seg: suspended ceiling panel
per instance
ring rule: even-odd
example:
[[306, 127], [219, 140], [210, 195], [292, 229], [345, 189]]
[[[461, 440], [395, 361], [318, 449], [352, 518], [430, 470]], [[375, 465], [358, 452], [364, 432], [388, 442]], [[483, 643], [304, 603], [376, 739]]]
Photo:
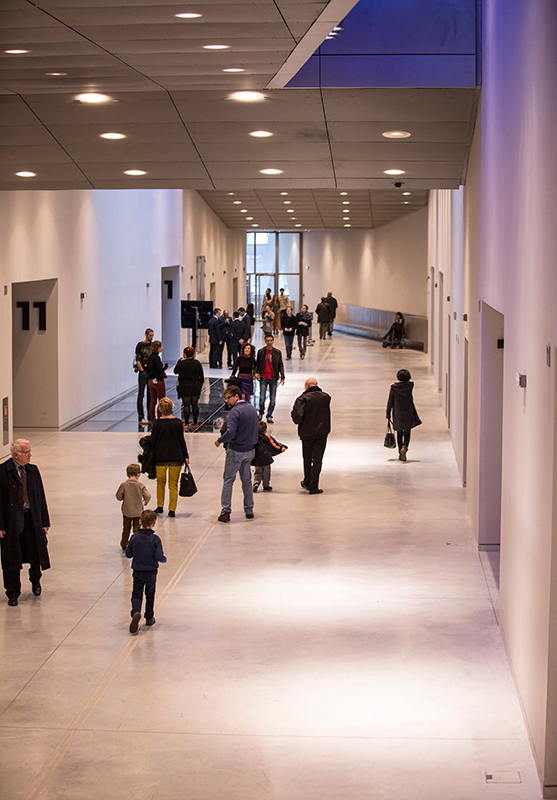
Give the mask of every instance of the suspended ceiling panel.
[[[243, 224], [220, 203], [229, 191], [243, 192], [259, 211], [263, 225], [276, 227], [289, 221], [271, 202], [280, 190], [295, 191], [306, 220], [316, 227], [338, 227], [336, 214], [327, 212], [325, 199], [341, 190], [356, 192], [362, 203], [356, 225], [374, 226], [411, 211], [430, 188], [456, 188], [463, 182], [475, 116], [477, 94], [475, 89], [341, 88], [263, 89], [318, 20], [355, 4], [350, 0], [319, 2], [258, 0], [254, 2], [153, 2], [149, 0], [43, 0], [37, 6], [25, 0], [4, 0], [0, 14], [0, 50], [18, 48], [30, 51], [21, 55], [0, 54], [0, 190], [53, 189], [196, 188], [231, 227]], [[385, 169], [403, 169], [404, 189], [412, 191], [412, 207], [404, 205]], [[264, 90], [264, 101], [244, 104], [230, 99], [232, 90]], [[110, 95], [109, 103], [93, 106], [78, 102], [75, 95], [95, 91]], [[381, 133], [393, 129], [407, 129], [413, 136], [400, 142], [387, 139]], [[187, 10], [202, 12], [202, 18], [186, 21], [173, 15]], [[111, 142], [99, 137], [106, 132], [120, 132], [126, 138]], [[228, 44], [226, 51], [205, 51], [204, 44]], [[263, 129], [273, 134], [265, 139], [255, 139], [250, 132]], [[265, 176], [259, 171], [270, 167], [283, 171], [277, 176]], [[36, 173], [34, 178], [18, 178], [15, 173], [24, 170]], [[146, 172], [133, 178], [124, 174], [129, 168]], [[231, 67], [245, 70], [236, 74], [222, 72]], [[384, 202], [370, 197], [384, 191]]]

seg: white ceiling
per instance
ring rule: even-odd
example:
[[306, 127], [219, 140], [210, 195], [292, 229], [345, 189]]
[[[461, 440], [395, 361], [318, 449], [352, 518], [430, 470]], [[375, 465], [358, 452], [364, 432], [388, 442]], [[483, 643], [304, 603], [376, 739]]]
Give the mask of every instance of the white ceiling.
[[[361, 226], [370, 227], [391, 220], [425, 202], [428, 188], [456, 188], [463, 181], [476, 109], [476, 89], [266, 89], [264, 102], [245, 104], [228, 99], [232, 89], [264, 89], [327, 6], [326, 2], [271, 0], [252, 2], [189, 2], [138, 0], [39, 0], [40, 7], [24, 0], [3, 0], [0, 22], [0, 189], [47, 189], [196, 188], [230, 227], [245, 226], [238, 215], [228, 210], [226, 191], [241, 192], [256, 207], [266, 226], [283, 227], [283, 215], [273, 203], [281, 190], [294, 191], [299, 208], [306, 208], [302, 227], [339, 227], [335, 215], [328, 212], [328, 195], [334, 207], [340, 190], [350, 190], [361, 205]], [[384, 170], [395, 167], [405, 171], [403, 188], [412, 192], [412, 205], [404, 205]], [[111, 96], [112, 102], [94, 107], [77, 102], [74, 95], [86, 91], [101, 91]], [[381, 133], [394, 127], [411, 131], [412, 137], [402, 141], [386, 140]], [[189, 10], [203, 13], [199, 20], [179, 20], [173, 14]], [[101, 132], [121, 132], [128, 138], [118, 141], [102, 140]], [[256, 139], [248, 134], [258, 128], [273, 132], [272, 138]], [[230, 44], [228, 51], [206, 51], [203, 44]], [[284, 171], [280, 176], [264, 176], [259, 171], [270, 166]], [[132, 178], [122, 173], [129, 168], [145, 170], [146, 176]], [[35, 178], [18, 178], [14, 174], [24, 169], [37, 173]], [[26, 55], [7, 55], [2, 51], [13, 48], [30, 50]], [[223, 73], [228, 66], [246, 70], [240, 74]], [[67, 72], [67, 76], [47, 77], [44, 72]]]

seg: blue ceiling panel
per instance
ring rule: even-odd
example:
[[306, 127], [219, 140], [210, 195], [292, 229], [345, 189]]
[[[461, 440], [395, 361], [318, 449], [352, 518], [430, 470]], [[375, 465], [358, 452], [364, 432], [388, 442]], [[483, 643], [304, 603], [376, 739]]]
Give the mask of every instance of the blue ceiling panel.
[[326, 40], [289, 83], [289, 87], [473, 87], [478, 83], [477, 20], [476, 0], [361, 0], [342, 22], [342, 30], [332, 39]]

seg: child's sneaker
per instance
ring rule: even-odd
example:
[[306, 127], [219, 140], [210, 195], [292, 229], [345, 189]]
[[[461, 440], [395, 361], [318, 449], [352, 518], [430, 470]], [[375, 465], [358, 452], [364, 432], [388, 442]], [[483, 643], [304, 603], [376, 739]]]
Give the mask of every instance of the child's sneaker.
[[264, 486], [263, 490], [266, 491], [272, 491], [273, 489], [273, 487], [269, 485], [270, 486]]
[[257, 492], [259, 487], [259, 483], [255, 483], [253, 486], [253, 491], [256, 492]]
[[136, 634], [138, 630], [139, 625], [141, 618], [141, 612], [135, 612], [132, 617], [129, 628], [129, 632], [132, 634]]
[[146, 619], [146, 624], [147, 626], [151, 626], [155, 624], [156, 623], [156, 619], [154, 617], [150, 619]]

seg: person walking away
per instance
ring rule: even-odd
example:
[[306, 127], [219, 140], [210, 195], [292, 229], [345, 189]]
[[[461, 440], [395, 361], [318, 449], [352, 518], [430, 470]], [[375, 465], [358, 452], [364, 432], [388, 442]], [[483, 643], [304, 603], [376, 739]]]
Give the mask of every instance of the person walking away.
[[296, 315], [296, 331], [298, 339], [298, 347], [300, 354], [300, 358], [304, 359], [306, 354], [309, 331], [311, 324], [311, 315], [307, 305], [303, 305], [300, 312]]
[[132, 528], [134, 533], [139, 530], [140, 518], [141, 514], [151, 498], [150, 493], [145, 486], [139, 479], [141, 472], [141, 468], [139, 464], [129, 464], [126, 469], [127, 480], [121, 483], [116, 492], [116, 499], [122, 502], [123, 528], [120, 546], [124, 552], [127, 546]]
[[154, 340], [151, 344], [151, 353], [147, 361], [147, 372], [150, 401], [149, 406], [149, 418], [151, 422], [155, 420], [157, 403], [166, 393], [165, 381], [167, 364], [163, 364], [160, 355], [163, 349], [162, 341]]
[[244, 341], [245, 332], [245, 328], [244, 324], [240, 318], [240, 314], [238, 310], [233, 312], [233, 317], [230, 328], [230, 345], [232, 353], [232, 367], [235, 364], [238, 354]]
[[29, 441], [24, 439], [16, 439], [10, 447], [11, 457], [0, 465], [0, 552], [4, 586], [9, 606], [17, 606], [21, 590], [21, 570], [24, 563], [29, 563], [29, 578], [34, 596], [39, 597], [42, 591], [41, 584], [42, 571], [50, 568], [47, 541], [50, 521], [45, 493], [39, 469], [30, 463], [31, 455], [31, 447]]
[[273, 455], [278, 455], [286, 450], [287, 446], [280, 443], [267, 433], [267, 424], [263, 421], [259, 421], [259, 437], [256, 445], [254, 458], [251, 465], [254, 466], [254, 480], [253, 491], [257, 492], [261, 483], [263, 483], [263, 491], [272, 491], [272, 486], [270, 485], [271, 473], [271, 465], [273, 462]]
[[242, 338], [245, 343], [251, 339], [252, 331], [251, 327], [252, 323], [252, 318], [247, 314], [246, 310], [242, 307], [238, 309], [239, 313], [239, 317], [244, 326], [244, 334]]
[[319, 479], [328, 436], [331, 429], [330, 396], [319, 388], [316, 378], [311, 377], [306, 380], [304, 392], [296, 399], [291, 414], [293, 422], [298, 425], [298, 434], [302, 442], [304, 477], [301, 483], [302, 488], [309, 490], [309, 494], [319, 494], [323, 492], [319, 487]]
[[265, 412], [265, 407], [267, 388], [269, 389], [269, 405], [267, 411], [267, 423], [273, 423], [273, 413], [276, 402], [276, 396], [278, 381], [283, 385], [285, 378], [284, 369], [281, 351], [273, 346], [274, 338], [270, 333], [265, 336], [265, 347], [260, 349], [257, 354], [255, 369], [255, 377], [260, 383], [259, 419], [261, 419]]
[[209, 360], [209, 364], [210, 368], [222, 368], [222, 355], [223, 341], [222, 326], [219, 319], [221, 312], [217, 307], [214, 311], [213, 316], [209, 321], [208, 325], [210, 349]]
[[383, 348], [390, 347], [394, 349], [398, 348], [402, 349], [403, 345], [403, 341], [405, 334], [405, 321], [404, 317], [400, 312], [396, 312], [394, 321], [389, 330], [382, 338], [383, 340]]
[[214, 443], [217, 448], [222, 444], [226, 444], [226, 452], [221, 499], [221, 513], [217, 520], [221, 522], [230, 522], [233, 483], [239, 472], [242, 485], [245, 517], [252, 520], [254, 516], [253, 508], [254, 504], [251, 477], [251, 463], [255, 454], [255, 446], [258, 440], [259, 431], [257, 411], [251, 405], [241, 398], [240, 389], [235, 386], [229, 386], [225, 392], [225, 401], [230, 409], [227, 422], [226, 430]]
[[154, 513], [163, 514], [165, 489], [168, 472], [169, 499], [169, 517], [175, 517], [178, 495], [178, 482], [183, 463], [189, 464], [189, 457], [184, 435], [182, 422], [173, 415], [173, 403], [169, 398], [165, 397], [159, 401], [158, 409], [160, 417], [153, 424], [151, 436], [151, 444], [156, 471], [157, 489], [157, 507]]
[[256, 361], [253, 352], [252, 344], [245, 343], [240, 354], [237, 358], [232, 371], [232, 376], [235, 377], [237, 372], [240, 383], [240, 391], [243, 399], [248, 403], [254, 392], [253, 378], [254, 374]]
[[131, 600], [132, 605], [129, 632], [135, 635], [139, 628], [144, 591], [145, 593], [145, 618], [147, 627], [155, 624], [156, 620], [154, 616], [154, 603], [156, 591], [156, 582], [159, 563], [166, 563], [167, 559], [164, 554], [161, 539], [154, 531], [157, 517], [153, 510], [144, 510], [140, 516], [141, 528], [131, 536], [125, 552], [127, 558], [132, 559], [133, 585]]
[[281, 326], [283, 330], [287, 360], [291, 360], [292, 354], [293, 341], [297, 326], [297, 322], [296, 318], [293, 314], [291, 306], [287, 306], [285, 310], [281, 314]]
[[270, 303], [271, 310], [273, 314], [273, 333], [276, 335], [280, 330], [280, 313], [281, 309], [278, 297], [275, 293]]
[[[145, 331], [145, 339], [137, 343], [135, 350], [135, 366], [138, 373], [138, 396], [137, 401], [138, 423], [142, 425], [149, 423], [144, 414], [144, 398], [148, 382], [148, 378], [146, 370], [147, 361], [151, 351], [151, 344], [154, 337], [154, 331], [148, 327]], [[149, 416], [149, 404], [150, 398], [149, 391], [147, 391], [147, 416]]]
[[249, 303], [246, 310], [246, 315], [250, 321], [250, 336], [247, 338], [251, 339], [253, 335], [254, 326], [255, 322], [255, 314], [254, 307], [253, 303]]
[[264, 295], [261, 308], [261, 315], [263, 315], [265, 307], [268, 305], [270, 305], [272, 301], [272, 297], [270, 288], [267, 288]]
[[322, 297], [320, 302], [316, 308], [317, 320], [319, 324], [319, 333], [320, 339], [325, 339], [329, 328], [329, 325], [332, 319], [332, 310], [329, 304], [326, 303], [326, 298]]
[[227, 359], [227, 364], [228, 368], [231, 368], [233, 364], [231, 346], [230, 348], [231, 325], [232, 320], [227, 310], [224, 310], [222, 314], [219, 318], [221, 324], [221, 328], [223, 340], [223, 352], [221, 356], [224, 355], [224, 350], [226, 347]]
[[338, 306], [338, 301], [333, 296], [331, 291], [329, 291], [325, 300], [331, 309], [332, 317], [329, 323], [328, 336], [331, 337], [333, 332], [334, 324], [334, 319], [336, 318], [336, 314]]
[[190, 405], [192, 410], [194, 427], [198, 424], [199, 410], [199, 399], [204, 383], [204, 373], [202, 365], [195, 357], [195, 352], [194, 348], [190, 346], [185, 348], [182, 355], [176, 364], [173, 371], [178, 376], [177, 391], [178, 396], [182, 404], [183, 426], [188, 427], [189, 423]]
[[392, 418], [392, 425], [397, 434], [397, 441], [399, 453], [399, 460], [406, 462], [412, 428], [422, 424], [415, 407], [413, 399], [413, 390], [414, 384], [411, 380], [411, 374], [407, 369], [402, 369], [397, 372], [397, 382], [391, 384], [386, 412], [386, 416], [388, 420]]

